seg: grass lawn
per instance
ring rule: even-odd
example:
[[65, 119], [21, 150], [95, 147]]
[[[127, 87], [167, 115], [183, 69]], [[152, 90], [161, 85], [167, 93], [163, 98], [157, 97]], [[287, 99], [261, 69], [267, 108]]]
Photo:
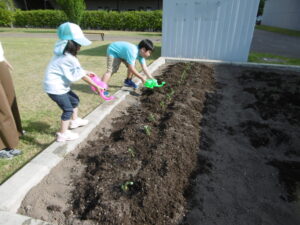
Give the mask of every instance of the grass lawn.
[[[1, 38], [2, 45], [4, 49], [6, 57], [14, 68], [13, 77], [19, 110], [21, 115], [23, 128], [26, 133], [21, 139], [18, 148], [22, 150], [23, 154], [10, 160], [0, 159], [0, 183], [2, 183], [9, 177], [54, 141], [55, 141], [55, 134], [59, 128], [61, 111], [50, 99], [44, 92], [42, 87], [44, 72], [48, 63], [52, 56], [53, 47], [56, 40], [55, 38]], [[80, 62], [84, 69], [95, 72], [101, 77], [106, 70], [106, 48], [110, 42], [100, 41], [93, 41], [92, 45], [82, 48], [78, 56]], [[103, 100], [91, 91], [89, 86], [84, 81], [79, 81], [73, 84], [72, 89], [79, 95], [81, 102], [79, 109], [79, 116], [84, 117], [96, 108]], [[120, 89], [126, 74], [126, 69], [124, 65], [121, 65], [119, 72], [115, 74], [110, 81], [110, 92], [113, 93]], [[156, 49], [149, 60], [147, 60], [148, 64], [160, 56], [160, 43], [155, 43]], [[115, 31], [114, 34], [118, 35], [147, 35], [147, 33], [139, 32], [125, 32]], [[0, 32], [6, 29], [7, 28], [0, 28]]]
[[290, 58], [276, 55], [264, 53], [260, 53], [250, 52], [248, 59], [249, 62], [261, 63], [276, 64], [293, 65], [300, 66], [300, 59], [298, 58]]
[[272, 32], [273, 32], [286, 35], [300, 37], [300, 31], [287, 29], [283, 28], [274, 27], [263, 25], [256, 25], [255, 28], [258, 29], [267, 31]]

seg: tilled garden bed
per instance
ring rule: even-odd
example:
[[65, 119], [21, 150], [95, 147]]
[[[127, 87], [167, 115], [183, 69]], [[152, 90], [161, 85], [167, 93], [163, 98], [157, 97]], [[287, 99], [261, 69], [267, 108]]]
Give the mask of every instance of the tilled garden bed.
[[[177, 63], [166, 66], [158, 80], [168, 83], [162, 88], [142, 89], [140, 97], [130, 97], [136, 99], [135, 104], [124, 111], [123, 115], [115, 118], [111, 128], [94, 132], [90, 140], [69, 159], [74, 161], [68, 167], [60, 166], [47, 178], [26, 197], [18, 212], [57, 224], [149, 225], [212, 224], [298, 224], [300, 220], [297, 211], [299, 200], [300, 154], [299, 150], [300, 112], [300, 73], [290, 71], [195, 63]], [[49, 201], [45, 195], [37, 197], [39, 193], [50, 193], [50, 186], [57, 186]]]

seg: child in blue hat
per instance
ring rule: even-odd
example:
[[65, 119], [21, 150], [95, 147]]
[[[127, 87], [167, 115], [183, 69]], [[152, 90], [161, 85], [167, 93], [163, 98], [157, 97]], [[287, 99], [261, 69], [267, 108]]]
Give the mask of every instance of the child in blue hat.
[[59, 25], [57, 32], [59, 39], [55, 44], [54, 55], [49, 63], [45, 73], [44, 84], [44, 90], [53, 101], [61, 108], [63, 112], [61, 116], [61, 127], [57, 135], [57, 141], [62, 142], [76, 139], [80, 136], [78, 134], [69, 130], [69, 128], [74, 129], [88, 124], [88, 120], [84, 119], [78, 117], [78, 112], [79, 98], [70, 88], [72, 82], [82, 79], [90, 85], [94, 86], [99, 93], [102, 88], [98, 86], [88, 75], [88, 72], [82, 68], [77, 57], [76, 58], [81, 46], [86, 46], [92, 43], [84, 36], [84, 35], [80, 27], [73, 23], [67, 22]]

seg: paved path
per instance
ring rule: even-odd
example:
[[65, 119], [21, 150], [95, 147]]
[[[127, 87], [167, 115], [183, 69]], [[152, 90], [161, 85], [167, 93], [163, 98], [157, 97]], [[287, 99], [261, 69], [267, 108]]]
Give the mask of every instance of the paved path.
[[252, 42], [250, 50], [253, 52], [264, 53], [269, 53], [271, 54], [283, 56], [295, 58], [300, 58], [300, 37], [296, 37], [265, 31], [256, 29], [254, 33]]
[[[263, 53], [267, 53], [289, 57], [296, 58], [300, 58], [300, 37], [294, 37], [266, 31], [256, 29], [254, 33], [250, 51], [254, 52]], [[153, 36], [139, 36], [141, 35], [134, 36], [126, 36], [105, 34], [104, 40], [110, 42], [117, 41], [121, 41], [138, 42], [143, 39], [148, 38], [155, 42], [161, 42], [161, 37]], [[5, 32], [0, 33], [0, 37], [9, 37], [32, 38], [55, 38], [57, 37], [55, 33], [37, 33]], [[101, 40], [100, 34], [87, 34], [88, 38], [93, 41], [97, 40]]]

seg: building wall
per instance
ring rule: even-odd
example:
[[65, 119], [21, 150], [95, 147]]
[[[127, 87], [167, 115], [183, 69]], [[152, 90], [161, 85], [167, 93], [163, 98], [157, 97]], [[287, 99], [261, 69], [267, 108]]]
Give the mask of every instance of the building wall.
[[231, 61], [247, 61], [251, 42], [255, 25], [257, 10], [258, 10], [259, 0], [169, 0], [164, 0], [163, 9], [163, 25], [162, 56], [173, 57], [209, 59]]
[[277, 27], [285, 28], [289, 29], [300, 30], [300, 0], [267, 0], [265, 4], [264, 11], [262, 18], [262, 24]]
[[142, 0], [86, 0], [86, 5], [88, 10], [116, 10], [120, 11], [137, 10], [153, 10], [162, 9], [162, 0], [146, 0], [140, 1]]

